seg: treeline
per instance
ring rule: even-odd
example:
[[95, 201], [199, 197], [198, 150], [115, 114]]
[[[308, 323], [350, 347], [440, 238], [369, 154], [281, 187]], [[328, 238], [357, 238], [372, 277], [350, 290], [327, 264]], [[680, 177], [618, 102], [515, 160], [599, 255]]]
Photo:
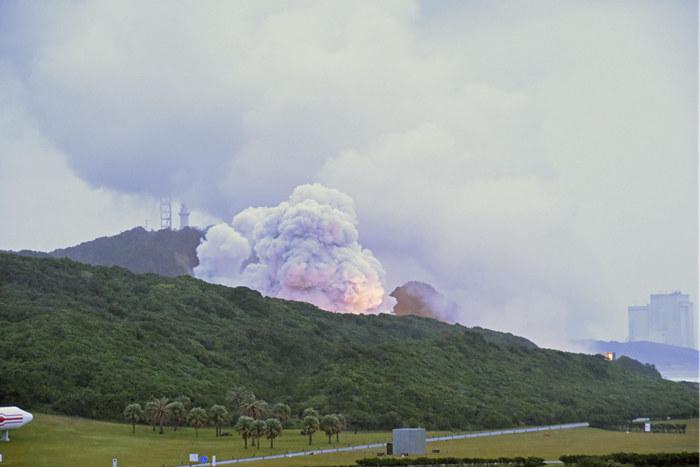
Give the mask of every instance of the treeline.
[[[622, 422], [605, 422], [597, 421], [589, 423], [591, 427], [613, 431], [636, 432], [645, 432], [645, 422], [630, 422], [626, 421]], [[675, 433], [682, 434], [686, 432], [687, 424], [663, 423], [657, 423], [649, 422], [652, 433]]]
[[[673, 466], [698, 466], [700, 459], [698, 453], [680, 452], [682, 453], [656, 453], [648, 454], [626, 453], [616, 453], [605, 455], [562, 455], [559, 460], [566, 465], [582, 467], [614, 467], [631, 466], [640, 467]], [[466, 458], [449, 457], [433, 458], [424, 457], [414, 458], [381, 458], [377, 457], [357, 460], [355, 464], [359, 467], [423, 466], [448, 467], [494, 466], [513, 467], [533, 467], [546, 465], [544, 458], [532, 457]]]
[[298, 419], [293, 420], [290, 407], [283, 403], [269, 404], [265, 401], [256, 397], [254, 393], [245, 387], [239, 386], [228, 391], [225, 404], [214, 404], [208, 410], [201, 407], [192, 407], [191, 399], [184, 395], [171, 400], [165, 397], [153, 398], [143, 405], [135, 402], [127, 405], [123, 411], [124, 419], [132, 425], [132, 434], [136, 429], [136, 424], [143, 422], [150, 424], [154, 433], [158, 427], [158, 433], [163, 434], [166, 426], [171, 426], [173, 431], [177, 431], [178, 427], [186, 425], [193, 427], [197, 438], [199, 428], [210, 425], [215, 426], [215, 436], [229, 435], [221, 430], [226, 425], [230, 425], [241, 437], [247, 450], [249, 438], [253, 447], [259, 447], [260, 440], [266, 437], [270, 442], [270, 447], [274, 448], [274, 439], [281, 435], [284, 427], [293, 421], [302, 428], [300, 434], [308, 437], [310, 446], [313, 441], [313, 435], [320, 430], [326, 434], [330, 445], [334, 435], [339, 442], [339, 435], [347, 426], [345, 417], [341, 414], [329, 414], [320, 416], [318, 411], [310, 407], [306, 408]]
[[680, 453], [653, 453], [649, 454], [627, 453], [616, 453], [605, 455], [565, 455], [560, 457], [560, 461], [567, 465], [582, 466], [595, 466], [602, 467], [609, 466], [632, 465], [638, 467], [663, 466], [695, 466], [699, 465], [700, 458], [698, 452], [682, 452]]
[[414, 458], [367, 458], [356, 461], [357, 466], [363, 467], [404, 466], [438, 466], [442, 467], [493, 466], [516, 467], [535, 467], [545, 465], [544, 459], [537, 457], [523, 457], [475, 458], [461, 458], [453, 457], [431, 458], [424, 457]]

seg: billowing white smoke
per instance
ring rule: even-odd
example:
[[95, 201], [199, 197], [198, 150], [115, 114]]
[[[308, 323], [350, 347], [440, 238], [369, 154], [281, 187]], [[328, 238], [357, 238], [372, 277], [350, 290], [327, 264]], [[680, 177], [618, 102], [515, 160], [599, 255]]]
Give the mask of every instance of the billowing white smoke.
[[246, 209], [235, 216], [231, 224], [220, 224], [211, 228], [197, 250], [199, 264], [194, 271], [196, 276], [207, 281], [233, 286], [244, 285], [255, 289], [266, 295], [312, 303], [326, 310], [357, 313], [376, 310], [382, 303], [384, 296], [384, 269], [369, 249], [362, 248], [358, 241], [357, 220], [352, 199], [339, 191], [318, 184], [298, 186], [288, 200], [274, 207], [254, 207]]

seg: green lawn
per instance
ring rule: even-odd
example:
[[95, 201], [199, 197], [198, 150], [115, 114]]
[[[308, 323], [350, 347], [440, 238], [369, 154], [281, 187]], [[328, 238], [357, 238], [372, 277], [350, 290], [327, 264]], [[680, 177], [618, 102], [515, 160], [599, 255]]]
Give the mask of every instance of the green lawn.
[[[219, 459], [271, 454], [327, 447], [327, 437], [321, 432], [314, 434], [312, 447], [308, 447], [308, 438], [299, 434], [299, 430], [285, 430], [284, 434], [275, 440], [275, 449], [269, 449], [269, 440], [263, 440], [261, 449], [250, 447], [244, 450], [242, 439], [229, 427], [223, 428], [233, 436], [216, 438], [213, 428], [200, 429], [198, 438], [193, 428], [180, 428], [175, 433], [168, 427], [163, 435], [152, 432], [149, 426], [136, 426], [136, 434], [132, 434], [130, 425], [42, 414], [35, 414], [34, 421], [21, 429], [10, 431], [10, 443], [0, 443], [0, 452], [4, 456], [2, 466], [101, 467], [111, 467], [111, 458], [119, 458], [119, 467], [140, 467], [167, 466], [186, 463], [188, 453], [193, 452], [214, 455]], [[340, 443], [334, 443], [337, 447], [389, 441], [389, 432], [364, 432], [356, 434], [349, 432], [340, 434]]]
[[[535, 456], [554, 461], [564, 454], [605, 454], [615, 452], [636, 452], [640, 453], [665, 452], [698, 451], [698, 419], [692, 419], [678, 423], [688, 423], [688, 431], [684, 434], [625, 433], [589, 428], [488, 437], [432, 443], [428, 444], [428, 451], [439, 449], [439, 453], [427, 455], [431, 457], [481, 457], [494, 458], [498, 457]], [[356, 460], [363, 457], [375, 457], [377, 449], [361, 453], [342, 453], [255, 463], [256, 467], [311, 466], [338, 465], [351, 465]]]
[[[40, 414], [35, 414], [35, 420], [25, 427], [11, 432], [11, 443], [0, 443], [0, 452], [4, 457], [2, 466], [111, 467], [111, 458], [118, 457], [120, 467], [155, 467], [186, 463], [188, 452], [216, 454], [219, 459], [295, 451], [309, 449], [306, 437], [301, 436], [297, 430], [287, 430], [275, 443], [275, 449], [270, 449], [266, 439], [264, 445], [269, 447], [243, 449], [241, 439], [234, 433], [232, 437], [215, 438], [213, 428], [201, 429], [197, 439], [193, 429], [181, 428], [175, 434], [169, 428], [164, 435], [152, 433], [150, 427], [138, 426], [136, 434], [131, 435], [131, 427], [127, 425]], [[429, 444], [429, 449], [440, 449], [438, 456], [488, 457], [532, 455], [554, 460], [564, 453], [606, 453], [618, 451], [652, 452], [669, 451], [698, 450], [698, 420], [690, 420], [687, 434], [682, 435], [668, 434], [619, 433], [593, 429], [580, 429], [453, 441]], [[361, 452], [321, 455], [254, 463], [250, 465], [264, 466], [353, 464], [356, 458], [376, 455], [377, 449]], [[385, 442], [390, 439], [390, 432], [341, 434], [340, 446]], [[314, 436], [314, 448], [319, 449], [328, 446], [326, 437], [320, 432]]]

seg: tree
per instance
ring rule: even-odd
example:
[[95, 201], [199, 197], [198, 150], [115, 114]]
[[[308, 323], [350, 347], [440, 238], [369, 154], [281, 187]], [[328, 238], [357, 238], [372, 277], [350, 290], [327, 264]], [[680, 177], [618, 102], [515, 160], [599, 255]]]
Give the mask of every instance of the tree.
[[304, 409], [302, 414], [302, 418], [304, 418], [308, 416], [316, 417], [317, 419], [319, 416], [319, 415], [318, 411], [313, 408], [309, 407]]
[[265, 434], [265, 422], [262, 420], [254, 420], [253, 425], [253, 441], [255, 446], [260, 448], [259, 441]]
[[155, 430], [155, 425], [159, 425], [159, 433], [162, 434], [164, 433], [163, 426], [167, 423], [169, 414], [168, 407], [169, 402], [167, 398], [163, 397], [154, 399], [147, 404], [147, 409], [149, 412], [151, 418], [151, 422]]
[[234, 429], [240, 434], [244, 441], [244, 448], [247, 449], [247, 441], [250, 436], [252, 436], [253, 430], [253, 426], [254, 418], [247, 416], [240, 416], [238, 419]]
[[181, 403], [187, 411], [191, 408], [191, 400], [188, 396], [182, 395], [181, 395], [177, 397], [173, 400]]
[[257, 420], [262, 418], [268, 411], [268, 404], [263, 400], [255, 400], [247, 402], [243, 405], [243, 409], [246, 415], [250, 416]]
[[228, 412], [224, 406], [220, 405], [214, 405], [210, 408], [209, 413], [210, 419], [213, 421], [216, 427], [216, 435], [217, 437], [221, 435], [221, 429], [226, 419]]
[[140, 404], [136, 403], [131, 404], [127, 405], [124, 411], [124, 416], [126, 420], [132, 424], [132, 433], [135, 433], [135, 424], [139, 422], [143, 415], [143, 410]]
[[320, 422], [320, 426], [321, 430], [325, 432], [328, 437], [328, 443], [331, 444], [331, 440], [334, 433], [335, 435], [340, 429], [340, 421], [336, 415], [326, 415], [321, 418]]
[[338, 419], [339, 424], [336, 433], [336, 441], [340, 442], [339, 441], [339, 433], [343, 431], [347, 428], [347, 421], [344, 415], [342, 414], [335, 414], [335, 415]]
[[198, 429], [204, 426], [208, 423], [209, 419], [207, 413], [203, 408], [199, 407], [195, 407], [190, 410], [187, 417], [190, 425], [195, 428], [196, 436], [198, 438]]
[[152, 431], [155, 432], [155, 428], [157, 424], [156, 414], [158, 405], [156, 398], [146, 403], [144, 413], [145, 418], [152, 427]]
[[226, 402], [233, 417], [238, 417], [243, 414], [243, 406], [251, 402], [256, 400], [255, 394], [253, 392], [242, 386], [231, 388], [227, 393], [226, 398]]
[[275, 438], [279, 436], [282, 432], [283, 428], [281, 421], [276, 418], [270, 418], [265, 421], [265, 433], [266, 437], [270, 440], [270, 448], [273, 448], [273, 442]]
[[309, 437], [309, 445], [313, 444], [312, 443], [312, 437], [315, 432], [319, 429], [319, 421], [317, 417], [310, 415], [304, 417], [302, 424], [303, 428], [302, 433]]
[[287, 422], [291, 414], [291, 409], [287, 404], [281, 403], [275, 403], [272, 408], [272, 414], [283, 426]]
[[178, 400], [176, 400], [167, 404], [168, 418], [173, 427], [173, 431], [177, 431], [177, 429], [182, 423], [186, 421], [188, 413], [184, 403]]

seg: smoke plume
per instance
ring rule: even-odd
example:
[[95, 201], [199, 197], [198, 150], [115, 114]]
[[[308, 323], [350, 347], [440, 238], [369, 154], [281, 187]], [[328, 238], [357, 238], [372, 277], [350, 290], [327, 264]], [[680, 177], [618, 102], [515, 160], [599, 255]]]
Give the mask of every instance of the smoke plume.
[[411, 281], [394, 289], [390, 296], [395, 298], [397, 301], [393, 309], [394, 313], [399, 316], [408, 315], [420, 316], [434, 319], [450, 323], [459, 322], [460, 314], [460, 308], [456, 303], [449, 300], [429, 284], [416, 281]]
[[358, 240], [357, 219], [352, 198], [338, 191], [318, 184], [298, 186], [288, 200], [274, 207], [251, 207], [237, 214], [230, 225], [220, 224], [211, 228], [197, 251], [200, 264], [194, 270], [196, 276], [207, 281], [233, 286], [244, 285], [255, 289], [266, 295], [309, 302], [329, 311], [357, 313], [376, 310], [382, 303], [384, 296], [384, 269], [371, 251], [362, 247]]

